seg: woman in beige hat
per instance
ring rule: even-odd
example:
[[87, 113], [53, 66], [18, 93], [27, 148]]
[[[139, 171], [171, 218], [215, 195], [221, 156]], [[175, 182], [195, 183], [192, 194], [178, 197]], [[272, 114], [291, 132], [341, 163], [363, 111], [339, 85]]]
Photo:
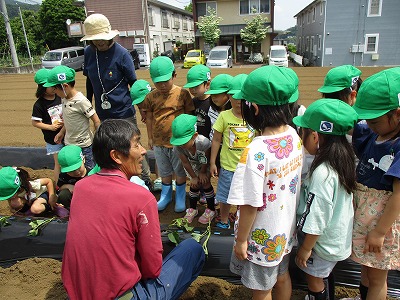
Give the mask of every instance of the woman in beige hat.
[[101, 121], [112, 118], [117, 119], [129, 119], [136, 124], [135, 110], [130, 97], [129, 87], [136, 81], [136, 76], [131, 54], [123, 47], [112, 39], [120, 33], [116, 30], [112, 30], [110, 23], [106, 16], [99, 14], [92, 14], [86, 18], [84, 23], [85, 35], [80, 41], [88, 41], [90, 46], [85, 48], [85, 57], [83, 74], [89, 78], [92, 84], [95, 100], [95, 105], [96, 111]]

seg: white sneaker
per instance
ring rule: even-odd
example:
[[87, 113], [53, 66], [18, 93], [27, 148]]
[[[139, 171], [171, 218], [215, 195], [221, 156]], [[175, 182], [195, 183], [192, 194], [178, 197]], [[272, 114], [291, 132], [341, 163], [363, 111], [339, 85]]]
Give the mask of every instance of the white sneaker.
[[153, 191], [161, 191], [162, 189], [162, 182], [161, 177], [159, 177], [153, 181]]

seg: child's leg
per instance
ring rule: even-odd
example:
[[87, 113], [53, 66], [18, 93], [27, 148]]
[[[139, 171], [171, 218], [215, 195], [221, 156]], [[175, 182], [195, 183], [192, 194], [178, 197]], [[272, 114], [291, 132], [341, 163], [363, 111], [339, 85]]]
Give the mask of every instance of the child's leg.
[[325, 287], [324, 283], [323, 278], [315, 277], [311, 275], [307, 274], [306, 275], [308, 287], [308, 292], [309, 296], [313, 296], [316, 300], [324, 300], [328, 299], [328, 293]]
[[182, 212], [186, 210], [186, 173], [184, 169], [181, 161], [177, 153], [171, 149], [170, 152], [170, 159], [174, 172], [176, 176], [176, 185], [175, 202], [175, 206], [174, 211], [178, 213]]
[[184, 218], [187, 219], [188, 223], [190, 223], [193, 221], [194, 217], [196, 217], [198, 213], [197, 207], [197, 203], [199, 199], [199, 189], [197, 189], [190, 187], [189, 194], [190, 207], [186, 211]]
[[220, 208], [221, 222], [226, 224], [230, 221], [228, 221], [230, 208], [232, 206], [229, 204], [220, 202]]
[[[369, 267], [365, 266], [362, 266], [362, 283], [367, 289], [367, 294], [366, 298], [362, 298], [362, 300], [385, 300], [387, 293], [387, 280], [388, 270], [382, 270]], [[363, 275], [366, 275], [366, 280], [365, 280]]]
[[60, 166], [58, 162], [58, 153], [54, 153], [53, 155], [54, 161], [54, 176], [53, 178], [56, 184], [57, 184], [58, 179], [60, 172]]
[[277, 277], [277, 281], [274, 288], [274, 299], [290, 300], [292, 292], [292, 285], [290, 276], [288, 271], [287, 270], [284, 274], [280, 275]]
[[85, 157], [85, 161], [84, 163], [87, 168], [92, 169], [93, 169], [95, 165], [92, 149], [92, 144], [91, 146], [85, 147], [81, 147], [83, 156]]
[[220, 211], [221, 219], [216, 225], [217, 227], [222, 228], [229, 228], [229, 222], [228, 217], [229, 219], [230, 204], [227, 203], [230, 187], [232, 180], [234, 172], [228, 171], [221, 167], [220, 169], [218, 182], [216, 199], [217, 199], [220, 205]]
[[207, 204], [207, 208], [200, 218], [199, 217], [199, 222], [203, 224], [208, 224], [212, 221], [216, 214], [215, 209], [215, 201], [214, 190], [211, 184], [208, 182], [209, 183], [205, 184], [203, 190], [206, 197]]
[[164, 210], [167, 206], [172, 200], [172, 184], [171, 186], [173, 169], [169, 157], [169, 153], [170, 149], [164, 147], [154, 146], [154, 153], [159, 172], [162, 182], [162, 188], [160, 198], [158, 202], [158, 210], [160, 211]]
[[52, 210], [50, 205], [47, 203], [46, 199], [42, 198], [37, 198], [32, 204], [30, 209], [33, 214], [40, 214], [46, 211], [50, 211]]
[[[253, 295], [252, 299], [255, 300], [272, 300], [272, 297], [271, 290], [266, 290], [268, 291], [262, 290], [252, 290], [252, 295]], [[281, 298], [276, 298], [279, 299]]]

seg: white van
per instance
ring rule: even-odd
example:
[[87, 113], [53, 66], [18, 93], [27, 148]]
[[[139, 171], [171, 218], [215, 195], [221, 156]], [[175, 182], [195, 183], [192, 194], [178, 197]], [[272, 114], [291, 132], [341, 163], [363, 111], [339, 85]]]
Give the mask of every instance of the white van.
[[210, 50], [206, 65], [207, 67], [212, 68], [232, 68], [233, 63], [232, 56], [232, 47], [230, 46], [216, 46]]
[[84, 47], [77, 46], [75, 47], [62, 48], [49, 51], [45, 54], [42, 60], [42, 68], [51, 69], [56, 66], [63, 65], [67, 66], [75, 70], [79, 70], [83, 69], [84, 61]]
[[288, 67], [288, 55], [286, 47], [282, 45], [274, 45], [270, 46], [270, 52], [268, 56], [267, 56], [269, 60], [269, 65], [281, 66]]

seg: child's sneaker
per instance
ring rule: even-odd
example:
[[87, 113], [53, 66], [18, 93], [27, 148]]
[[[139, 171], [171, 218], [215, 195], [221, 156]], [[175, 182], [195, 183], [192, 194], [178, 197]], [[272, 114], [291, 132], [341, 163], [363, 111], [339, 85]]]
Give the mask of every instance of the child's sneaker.
[[158, 177], [158, 178], [154, 180], [153, 185], [153, 191], [161, 191], [162, 189], [162, 182], [161, 177]]
[[190, 208], [186, 210], [186, 214], [185, 214], [184, 218], [188, 220], [188, 223], [192, 223], [193, 220], [196, 215], [197, 217], [198, 211], [197, 209]]
[[218, 228], [223, 229], [230, 229], [230, 224], [228, 219], [228, 223], [224, 223], [220, 221], [215, 224], [217, 225], [214, 225]]
[[198, 221], [203, 224], [209, 224], [207, 223], [211, 222], [215, 215], [216, 214], [215, 211], [213, 211], [207, 208], [203, 214], [199, 217]]

